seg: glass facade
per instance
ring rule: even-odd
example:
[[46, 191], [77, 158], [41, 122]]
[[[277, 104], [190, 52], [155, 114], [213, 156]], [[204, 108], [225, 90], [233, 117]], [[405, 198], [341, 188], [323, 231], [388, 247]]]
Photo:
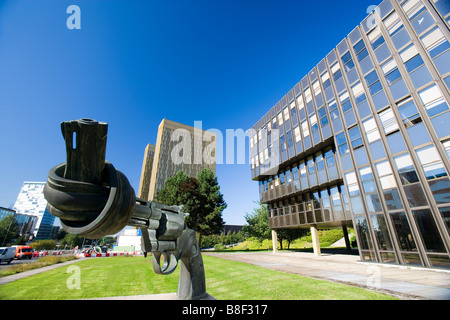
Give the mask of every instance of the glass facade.
[[50, 239], [51, 237], [55, 217], [48, 212], [47, 207], [47, 202], [44, 197], [43, 190], [46, 183], [44, 182], [24, 182], [24, 183], [20, 191], [13, 209], [17, 212], [18, 215], [33, 216], [37, 217], [37, 220], [34, 224], [34, 235], [36, 239]]
[[334, 227], [344, 224], [354, 226], [359, 249], [362, 260], [430, 267], [450, 267], [450, 182], [449, 178], [450, 158], [450, 43], [450, 9], [447, 2], [442, 0], [385, 0], [252, 127], [250, 138], [251, 178], [259, 182], [260, 200], [269, 206], [269, 223], [271, 228]]

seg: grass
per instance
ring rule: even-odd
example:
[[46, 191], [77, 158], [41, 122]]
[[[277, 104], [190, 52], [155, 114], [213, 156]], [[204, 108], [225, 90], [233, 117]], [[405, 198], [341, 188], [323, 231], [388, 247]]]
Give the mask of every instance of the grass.
[[[112, 257], [108, 258], [87, 259], [77, 262], [70, 266], [79, 266], [81, 289], [70, 289], [68, 283], [74, 274], [68, 272], [68, 267], [63, 267], [5, 284], [0, 287], [0, 299], [5, 300], [23, 299], [36, 300], [43, 299], [47, 300], [80, 299], [115, 296], [154, 294], [176, 292], [178, 284], [179, 268], [172, 274], [166, 276], [158, 275], [153, 272], [150, 258], [145, 259], [141, 257]], [[203, 256], [205, 267], [207, 291], [217, 299], [222, 300], [317, 300], [325, 299], [330, 300], [364, 300], [395, 299], [390, 296], [351, 286], [308, 278], [297, 275], [270, 270], [248, 264], [221, 259], [209, 256]]]
[[[252, 237], [253, 238], [249, 238], [235, 246], [228, 248], [223, 247], [220, 251], [233, 251], [272, 250], [272, 239], [266, 239], [262, 241]], [[342, 229], [332, 229], [330, 230], [318, 230], [319, 240], [321, 248], [327, 248], [335, 242], [341, 239], [344, 235]], [[311, 234], [308, 234], [292, 241], [289, 246], [289, 250], [300, 250], [309, 249], [313, 247], [312, 242], [312, 238]], [[283, 240], [283, 248], [284, 250], [288, 249], [288, 244], [287, 240]], [[353, 229], [349, 229], [349, 233], [354, 233]], [[278, 240], [278, 248], [280, 248], [280, 243]]]

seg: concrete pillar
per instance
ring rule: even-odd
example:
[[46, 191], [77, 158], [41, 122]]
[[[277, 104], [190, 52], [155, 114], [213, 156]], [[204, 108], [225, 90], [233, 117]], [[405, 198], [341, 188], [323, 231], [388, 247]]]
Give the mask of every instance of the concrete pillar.
[[272, 229], [272, 239], [273, 251], [275, 254], [278, 250], [277, 235], [277, 233], [275, 229]]
[[344, 223], [342, 226], [344, 238], [345, 240], [346, 248], [347, 250], [351, 250], [351, 246], [348, 235], [348, 231], [346, 226]]
[[320, 245], [317, 228], [316, 229], [316, 225], [312, 225], [310, 229], [312, 238], [314, 255], [319, 256], [321, 255]]

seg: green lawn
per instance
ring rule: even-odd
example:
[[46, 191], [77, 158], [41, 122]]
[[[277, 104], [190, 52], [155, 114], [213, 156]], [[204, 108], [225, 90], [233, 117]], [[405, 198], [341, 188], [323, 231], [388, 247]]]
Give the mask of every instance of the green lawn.
[[[112, 257], [108, 258], [86, 259], [71, 265], [62, 267], [0, 286], [0, 299], [4, 300], [8, 299], [74, 299], [129, 295], [137, 295], [176, 292], [178, 284], [179, 268], [172, 274], [167, 276], [155, 274], [152, 269], [151, 258], [135, 257]], [[208, 256], [203, 256], [205, 266], [207, 291], [217, 299], [224, 300], [288, 300], [295, 299], [299, 300], [320, 299], [335, 300], [354, 299], [395, 299], [392, 297], [355, 287], [330, 282], [311, 279], [297, 275], [274, 271], [255, 266]], [[70, 266], [79, 266], [81, 289], [69, 289], [67, 283], [74, 274], [67, 271]]]

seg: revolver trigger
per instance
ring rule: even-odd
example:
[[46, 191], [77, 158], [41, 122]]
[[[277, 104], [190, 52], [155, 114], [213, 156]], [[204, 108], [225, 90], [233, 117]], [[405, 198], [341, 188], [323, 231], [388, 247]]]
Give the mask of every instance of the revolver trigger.
[[172, 273], [176, 268], [178, 264], [178, 260], [172, 252], [163, 252], [163, 258], [164, 260], [162, 268], [161, 265], [161, 253], [157, 252], [153, 252], [153, 268], [155, 273], [160, 274], [167, 275]]

